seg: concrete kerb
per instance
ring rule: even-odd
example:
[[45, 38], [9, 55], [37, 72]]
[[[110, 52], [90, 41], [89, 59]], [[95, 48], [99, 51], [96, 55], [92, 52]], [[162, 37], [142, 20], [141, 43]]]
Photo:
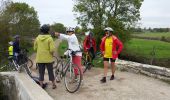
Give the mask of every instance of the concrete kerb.
[[53, 100], [52, 97], [49, 96], [45, 90], [44, 90], [37, 84], [28, 76], [24, 73], [12, 72], [14, 73], [8, 72], [2, 72], [0, 73], [2, 77], [4, 75], [14, 76], [16, 87], [16, 88], [18, 92], [18, 94], [17, 92], [19, 100]]
[[117, 66], [119, 70], [124, 70], [132, 72], [144, 74], [148, 76], [156, 78], [170, 82], [170, 69], [163, 67], [151, 65], [143, 64], [130, 61], [120, 60], [116, 60], [116, 64], [119, 66]]

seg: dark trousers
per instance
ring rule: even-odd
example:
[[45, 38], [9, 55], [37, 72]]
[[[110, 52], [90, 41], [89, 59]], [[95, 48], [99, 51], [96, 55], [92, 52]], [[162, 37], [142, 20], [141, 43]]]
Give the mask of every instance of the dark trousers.
[[38, 63], [37, 66], [38, 64], [39, 74], [39, 79], [40, 81], [44, 81], [45, 67], [47, 67], [49, 79], [50, 81], [54, 81], [54, 77], [53, 68], [53, 64], [51, 63]]
[[93, 47], [92, 46], [89, 50], [89, 53], [92, 58], [92, 61], [95, 57], [95, 55]]

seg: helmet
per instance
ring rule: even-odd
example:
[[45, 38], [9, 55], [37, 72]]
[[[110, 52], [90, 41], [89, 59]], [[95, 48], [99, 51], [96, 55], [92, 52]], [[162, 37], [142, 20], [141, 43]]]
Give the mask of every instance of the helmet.
[[84, 33], [86, 34], [84, 35], [88, 36], [90, 33], [90, 31], [88, 31]]
[[75, 32], [75, 28], [69, 27], [66, 29], [66, 32]]
[[9, 45], [13, 45], [13, 42], [11, 41], [7, 43], [9, 43]]
[[113, 31], [113, 29], [111, 27], [107, 27], [103, 30], [106, 31], [114, 32]]
[[20, 36], [19, 35], [15, 35], [14, 38], [15, 39], [20, 38]]
[[89, 31], [85, 32], [86, 37], [87, 36], [89, 35], [93, 36], [93, 33], [90, 31]]
[[41, 26], [40, 31], [40, 32], [44, 33], [48, 33], [50, 29], [50, 26], [47, 24], [45, 24]]

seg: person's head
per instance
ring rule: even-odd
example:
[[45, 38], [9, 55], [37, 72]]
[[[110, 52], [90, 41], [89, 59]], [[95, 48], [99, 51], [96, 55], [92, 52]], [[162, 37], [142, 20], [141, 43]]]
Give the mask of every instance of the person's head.
[[66, 29], [67, 34], [70, 35], [74, 34], [75, 30], [75, 28], [69, 27]]
[[103, 30], [105, 31], [105, 35], [108, 37], [112, 35], [113, 31], [114, 30], [110, 27], [107, 27]]
[[85, 35], [91, 37], [93, 37], [93, 33], [91, 31], [87, 31], [86, 33], [85, 31]]
[[13, 45], [13, 42], [11, 41], [7, 43], [11, 46]]
[[50, 29], [50, 25], [46, 24], [42, 25], [40, 28], [40, 32], [43, 34], [49, 34]]
[[15, 41], [19, 41], [20, 39], [20, 35], [15, 35], [14, 38]]

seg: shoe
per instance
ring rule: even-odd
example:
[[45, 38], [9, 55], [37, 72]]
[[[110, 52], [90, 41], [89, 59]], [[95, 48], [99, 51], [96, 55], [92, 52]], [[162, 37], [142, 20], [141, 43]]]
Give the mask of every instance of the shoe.
[[48, 84], [47, 83], [43, 83], [42, 88], [45, 89], [46, 88]]
[[104, 77], [99, 81], [102, 83], [106, 83], [106, 77]]
[[113, 74], [110, 78], [110, 80], [114, 80], [114, 76]]
[[53, 83], [52, 89], [55, 89], [56, 87], [55, 83], [54, 85]]

